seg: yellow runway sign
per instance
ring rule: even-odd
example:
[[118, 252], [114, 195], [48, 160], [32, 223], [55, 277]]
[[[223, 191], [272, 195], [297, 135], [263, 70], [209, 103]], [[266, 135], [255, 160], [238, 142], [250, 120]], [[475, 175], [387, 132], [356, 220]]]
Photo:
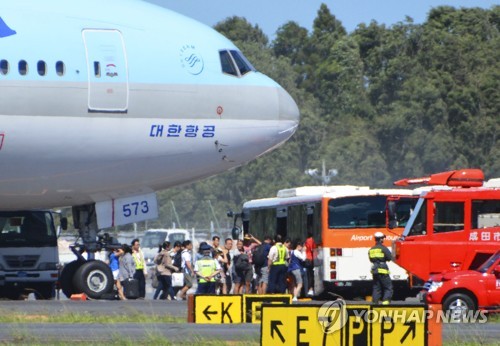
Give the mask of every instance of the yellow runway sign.
[[221, 296], [215, 295], [194, 295], [194, 322], [197, 323], [221, 324], [243, 323], [243, 301], [241, 295], [225, 295]]
[[396, 345], [425, 345], [426, 323], [422, 323], [421, 315], [416, 311], [414, 307], [373, 307], [373, 316], [378, 316], [380, 323], [372, 325], [373, 342], [377, 345], [385, 345], [389, 346]]
[[340, 332], [336, 332], [329, 334], [325, 334], [318, 320], [318, 312], [321, 306], [313, 306], [295, 305], [291, 306], [271, 305], [262, 305], [262, 312], [261, 337], [261, 344], [277, 346], [284, 345], [310, 346], [329, 345], [340, 345]]
[[243, 294], [244, 303], [244, 307], [245, 317], [244, 321], [248, 323], [261, 323], [261, 308], [262, 304], [284, 304], [288, 305], [292, 303], [292, 294], [269, 294], [265, 295], [253, 294]]
[[270, 345], [274, 346], [289, 345], [312, 346], [328, 345], [353, 346], [361, 345], [372, 346], [394, 346], [398, 345], [415, 346], [425, 346], [427, 327], [425, 309], [423, 305], [380, 306], [362, 305], [340, 305], [332, 304], [326, 308], [319, 305], [262, 305], [261, 345], [265, 346]]
[[292, 304], [292, 296], [288, 294], [256, 295], [258, 294], [246, 294], [244, 295], [193, 295], [193, 306], [192, 310], [188, 306], [188, 314], [193, 311], [192, 318], [188, 322], [201, 323], [221, 324], [248, 323], [260, 323], [261, 319], [261, 304]]

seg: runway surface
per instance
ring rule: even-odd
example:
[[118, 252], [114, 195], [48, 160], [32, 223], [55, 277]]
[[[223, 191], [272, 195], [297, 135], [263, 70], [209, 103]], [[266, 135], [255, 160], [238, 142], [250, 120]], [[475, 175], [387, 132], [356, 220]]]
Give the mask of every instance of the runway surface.
[[[25, 321], [31, 318], [33, 322], [13, 323], [3, 323], [0, 328], [0, 342], [15, 342], [21, 340], [28, 343], [37, 342], [65, 341], [100, 342], [126, 339], [131, 340], [146, 341], [154, 337], [162, 337], [172, 342], [195, 343], [200, 340], [251, 341], [258, 343], [260, 339], [260, 324], [218, 325], [195, 324], [181, 323], [114, 323], [110, 324], [82, 323], [40, 323], [42, 316], [62, 314], [87, 314], [105, 316], [110, 316], [122, 314], [138, 314], [176, 317], [182, 319], [187, 319], [187, 302], [147, 300], [125, 301], [76, 301], [62, 300], [60, 301], [0, 301], [0, 315], [17, 315], [28, 316]], [[443, 341], [454, 342], [487, 343], [491, 344], [500, 339], [500, 323], [488, 323], [484, 324], [443, 324]]]

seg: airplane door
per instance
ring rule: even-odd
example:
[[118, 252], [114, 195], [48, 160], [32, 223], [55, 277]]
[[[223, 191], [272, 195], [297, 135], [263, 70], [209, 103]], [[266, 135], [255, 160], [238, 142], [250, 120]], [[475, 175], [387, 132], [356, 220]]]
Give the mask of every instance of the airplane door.
[[86, 51], [89, 84], [88, 87], [88, 108], [90, 112], [126, 112], [128, 107], [129, 90], [128, 81], [128, 72], [125, 46], [121, 32], [116, 30], [108, 30], [86, 29], [82, 33]]

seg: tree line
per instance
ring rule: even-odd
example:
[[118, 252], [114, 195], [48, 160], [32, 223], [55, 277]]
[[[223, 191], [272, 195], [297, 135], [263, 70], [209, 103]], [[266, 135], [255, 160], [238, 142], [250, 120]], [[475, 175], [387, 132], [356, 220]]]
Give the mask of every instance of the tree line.
[[324, 159], [327, 168], [337, 168], [338, 174], [330, 184], [368, 185], [372, 187], [390, 187], [395, 180], [459, 168], [482, 168], [487, 178], [500, 177], [500, 146], [498, 142], [500, 131], [500, 5], [485, 9], [442, 6], [432, 9], [424, 23], [416, 25], [410, 17], [392, 26], [372, 22], [359, 24], [350, 34], [326, 5], [322, 3], [310, 31], [292, 21], [282, 24], [272, 42], [257, 25], [252, 25], [243, 17], [230, 17], [217, 24], [214, 28], [235, 43], [258, 70], [276, 80], [292, 95], [300, 108], [301, 120], [297, 133], [280, 148], [237, 169], [196, 183], [159, 192], [160, 220], [149, 222], [149, 226], [171, 227], [172, 200], [181, 220], [189, 220], [188, 227], [207, 228], [213, 217], [206, 203], [209, 199], [221, 226], [227, 225], [226, 210], [240, 211], [243, 201], [274, 196], [279, 189], [307, 185], [317, 185], [316, 181], [303, 173], [307, 168], [320, 168]]

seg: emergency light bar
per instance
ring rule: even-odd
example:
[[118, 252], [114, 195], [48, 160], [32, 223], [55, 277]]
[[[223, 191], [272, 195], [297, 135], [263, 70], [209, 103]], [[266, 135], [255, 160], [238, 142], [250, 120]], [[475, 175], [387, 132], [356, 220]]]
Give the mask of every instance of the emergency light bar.
[[452, 187], [479, 187], [483, 185], [484, 177], [484, 173], [479, 169], [460, 169], [462, 170], [457, 170], [433, 174], [427, 177], [415, 178], [408, 178], [396, 181], [393, 185], [400, 186], [407, 186], [413, 184], [438, 185], [444, 185]]

